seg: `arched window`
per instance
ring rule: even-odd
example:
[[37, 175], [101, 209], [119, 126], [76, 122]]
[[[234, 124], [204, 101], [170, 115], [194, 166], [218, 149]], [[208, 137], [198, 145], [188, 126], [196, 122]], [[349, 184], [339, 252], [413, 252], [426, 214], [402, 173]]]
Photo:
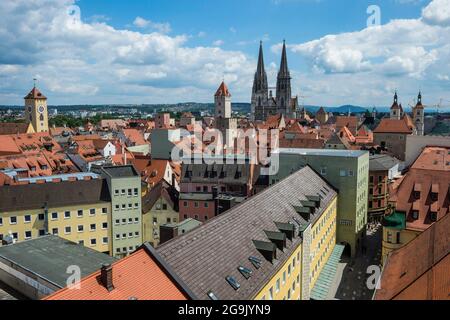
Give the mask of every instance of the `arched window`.
[[44, 121], [44, 117], [42, 113], [40, 116], [40, 121]]
[[258, 106], [261, 106], [261, 97], [259, 97], [258, 100]]

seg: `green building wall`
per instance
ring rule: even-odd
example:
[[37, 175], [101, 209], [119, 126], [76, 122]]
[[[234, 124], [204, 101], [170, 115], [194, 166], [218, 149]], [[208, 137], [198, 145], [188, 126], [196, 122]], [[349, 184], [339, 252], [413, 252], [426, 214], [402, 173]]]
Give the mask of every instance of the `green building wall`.
[[280, 164], [278, 173], [270, 178], [270, 184], [276, 183], [307, 165], [311, 167], [329, 183], [338, 190], [337, 235], [337, 243], [348, 244], [351, 251], [350, 253], [353, 258], [359, 249], [364, 237], [367, 223], [369, 160], [369, 153], [364, 151], [300, 149], [280, 149], [278, 155]]

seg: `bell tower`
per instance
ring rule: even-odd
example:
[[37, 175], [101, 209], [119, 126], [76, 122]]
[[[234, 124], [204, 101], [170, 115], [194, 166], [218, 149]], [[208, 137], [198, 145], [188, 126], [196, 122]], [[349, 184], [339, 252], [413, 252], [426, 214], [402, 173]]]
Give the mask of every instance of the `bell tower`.
[[419, 92], [416, 106], [413, 109], [413, 120], [416, 127], [417, 136], [418, 135], [422, 136], [425, 134], [424, 129], [425, 125], [424, 121], [425, 115], [424, 116], [425, 111], [424, 107], [422, 103], [422, 96], [421, 92]]
[[33, 88], [30, 92], [24, 99], [25, 101], [25, 119], [27, 123], [32, 125], [35, 132], [48, 132], [48, 119], [47, 98], [36, 88], [35, 84]]

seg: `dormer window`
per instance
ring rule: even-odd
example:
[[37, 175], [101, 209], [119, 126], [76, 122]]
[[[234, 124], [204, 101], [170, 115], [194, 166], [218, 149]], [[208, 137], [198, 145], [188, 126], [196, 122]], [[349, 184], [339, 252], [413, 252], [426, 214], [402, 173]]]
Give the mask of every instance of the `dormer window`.
[[437, 220], [437, 212], [431, 212], [430, 215], [430, 219], [432, 222], [436, 222]]
[[438, 201], [438, 193], [432, 192], [431, 195], [431, 200], [434, 201]]

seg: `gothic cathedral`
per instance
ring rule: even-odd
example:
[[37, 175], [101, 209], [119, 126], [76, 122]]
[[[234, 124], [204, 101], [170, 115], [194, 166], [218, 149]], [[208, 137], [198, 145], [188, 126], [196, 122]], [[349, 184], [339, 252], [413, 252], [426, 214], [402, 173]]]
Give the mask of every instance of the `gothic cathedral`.
[[262, 41], [260, 44], [257, 71], [256, 71], [253, 85], [251, 106], [252, 118], [253, 121], [265, 121], [271, 115], [281, 114], [289, 118], [296, 118], [296, 111], [298, 107], [298, 98], [292, 98], [291, 87], [291, 78], [288, 66], [286, 48], [285, 42], [283, 41], [282, 55], [279, 72], [278, 71], [276, 90], [276, 97], [273, 97], [272, 92], [269, 88], [264, 63]]

